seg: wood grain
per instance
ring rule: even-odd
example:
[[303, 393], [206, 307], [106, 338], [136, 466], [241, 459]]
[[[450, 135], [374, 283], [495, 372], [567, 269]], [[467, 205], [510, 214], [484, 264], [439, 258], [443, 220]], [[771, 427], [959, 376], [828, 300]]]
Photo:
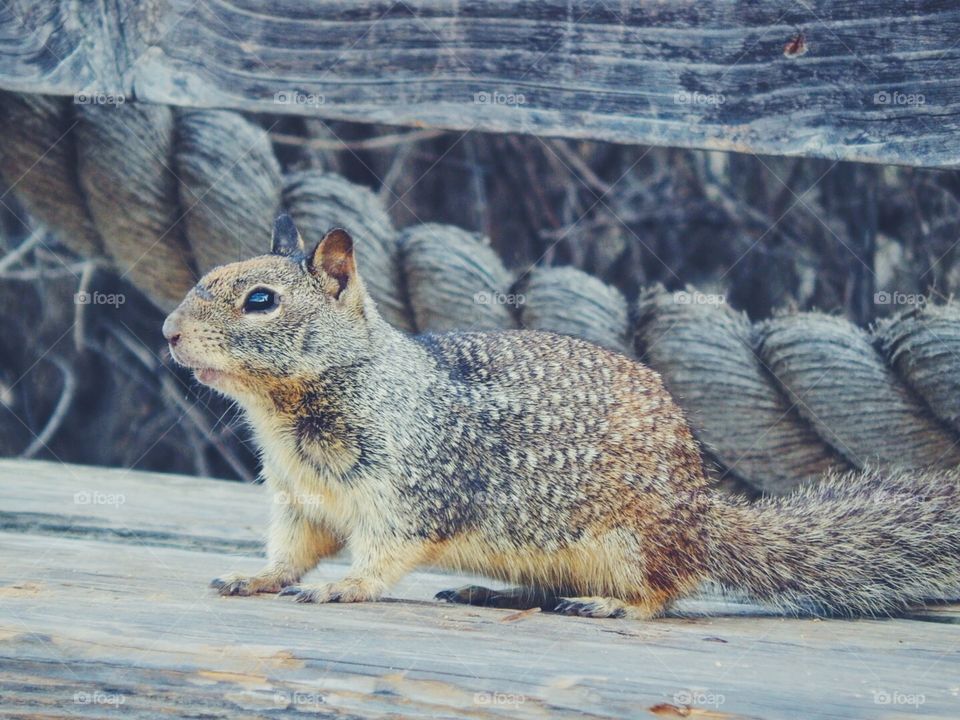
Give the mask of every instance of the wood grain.
[[150, 102], [467, 130], [530, 133], [625, 142], [954, 168], [960, 161], [960, 146], [954, 141], [960, 125], [960, 6], [943, 0], [863, 3], [859, 0], [732, 2], [726, 0], [615, 2], [543, 0], [535, 3], [476, 0], [468, 3], [367, 1], [309, 3], [289, 0], [268, 4], [246, 0], [119, 0], [107, 3], [9, 1], [0, 8], [0, 88], [63, 95], [106, 93]]
[[[919, 612], [910, 619], [848, 622], [782, 619], [749, 606], [708, 598], [684, 603], [682, 616], [650, 622], [601, 621], [432, 603], [434, 592], [465, 580], [430, 571], [411, 574], [381, 604], [302, 606], [275, 597], [219, 598], [205, 587], [209, 579], [228, 570], [255, 570], [261, 561], [248, 547], [255, 543], [268, 507], [262, 488], [219, 481], [22, 461], [0, 461], [0, 553], [0, 717], [116, 717], [263, 717], [315, 713], [330, 717], [599, 718], [679, 717], [754, 718], [957, 717], [960, 663], [957, 607]], [[335, 559], [313, 573], [312, 581], [334, 580], [344, 572], [344, 561]], [[896, 702], [876, 704], [887, 693]]]

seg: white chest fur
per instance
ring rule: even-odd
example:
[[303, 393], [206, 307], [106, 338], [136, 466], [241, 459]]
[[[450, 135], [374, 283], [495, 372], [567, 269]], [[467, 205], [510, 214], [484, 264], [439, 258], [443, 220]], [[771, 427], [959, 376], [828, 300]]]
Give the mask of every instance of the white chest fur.
[[360, 487], [344, 483], [341, 475], [321, 458], [306, 457], [298, 444], [292, 424], [285, 424], [274, 416], [247, 410], [260, 450], [264, 476], [269, 487], [273, 490], [275, 502], [293, 504], [304, 515], [348, 538], [363, 518]]

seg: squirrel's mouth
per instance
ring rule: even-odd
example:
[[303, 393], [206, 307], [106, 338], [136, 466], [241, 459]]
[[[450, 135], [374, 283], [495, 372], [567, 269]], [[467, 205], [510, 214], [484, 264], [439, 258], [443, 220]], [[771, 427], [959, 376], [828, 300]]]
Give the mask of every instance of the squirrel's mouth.
[[224, 376], [224, 372], [211, 368], [190, 368], [192, 369], [197, 380], [203, 384], [208, 385], [214, 385]]
[[192, 371], [196, 379], [201, 383], [205, 385], [212, 386], [224, 377], [225, 373], [223, 371], [212, 368], [195, 365], [182, 356], [172, 345], [169, 349], [171, 356], [179, 365]]

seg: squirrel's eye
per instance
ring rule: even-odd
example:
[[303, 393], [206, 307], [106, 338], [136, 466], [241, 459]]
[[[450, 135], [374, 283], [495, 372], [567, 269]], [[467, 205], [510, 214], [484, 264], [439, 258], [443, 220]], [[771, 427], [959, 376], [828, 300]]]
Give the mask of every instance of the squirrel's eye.
[[277, 296], [273, 291], [265, 288], [256, 288], [249, 293], [244, 301], [243, 308], [243, 313], [251, 313], [266, 312], [274, 309], [277, 305]]

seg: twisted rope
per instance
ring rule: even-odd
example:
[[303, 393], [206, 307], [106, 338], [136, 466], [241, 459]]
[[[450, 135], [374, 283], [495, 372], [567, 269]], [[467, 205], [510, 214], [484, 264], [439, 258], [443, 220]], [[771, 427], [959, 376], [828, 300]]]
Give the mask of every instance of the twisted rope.
[[910, 311], [865, 331], [840, 318], [814, 313], [788, 314], [756, 325], [724, 304], [698, 302], [698, 294], [648, 289], [631, 308], [618, 290], [574, 268], [536, 268], [518, 277], [506, 268], [484, 238], [448, 225], [423, 224], [396, 231], [376, 195], [338, 175], [311, 170], [283, 174], [266, 132], [236, 112], [176, 109], [130, 102], [117, 107], [73, 105], [65, 99], [5, 93], [0, 98], [0, 174], [31, 213], [59, 231], [64, 243], [83, 257], [106, 259], [163, 309], [173, 308], [200, 275], [214, 266], [263, 253], [273, 217], [283, 207], [294, 217], [309, 243], [334, 224], [348, 227], [356, 239], [358, 259], [369, 290], [387, 321], [407, 331], [528, 327], [576, 335], [641, 359], [656, 369], [688, 415], [697, 435], [724, 472], [767, 492], [781, 493], [830, 469], [874, 467], [960, 467], [960, 309], [953, 304]]

